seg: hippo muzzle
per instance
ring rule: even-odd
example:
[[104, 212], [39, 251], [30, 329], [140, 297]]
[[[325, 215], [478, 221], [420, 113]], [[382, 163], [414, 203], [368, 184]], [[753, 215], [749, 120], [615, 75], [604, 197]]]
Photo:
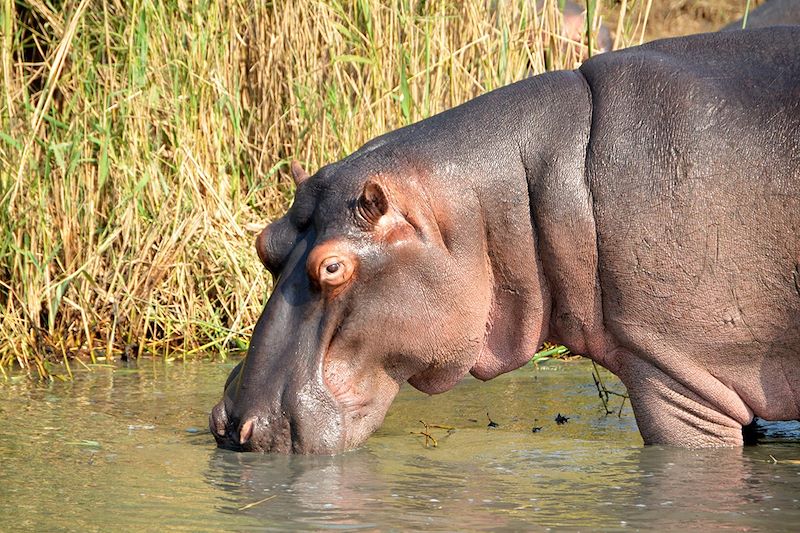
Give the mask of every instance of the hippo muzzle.
[[340, 410], [324, 383], [323, 362], [330, 335], [326, 335], [322, 305], [310, 289], [304, 267], [310, 235], [296, 247], [256, 325], [246, 359], [231, 373], [226, 384], [223, 398], [210, 413], [210, 429], [220, 447], [240, 451], [330, 454], [343, 448], [343, 434]]

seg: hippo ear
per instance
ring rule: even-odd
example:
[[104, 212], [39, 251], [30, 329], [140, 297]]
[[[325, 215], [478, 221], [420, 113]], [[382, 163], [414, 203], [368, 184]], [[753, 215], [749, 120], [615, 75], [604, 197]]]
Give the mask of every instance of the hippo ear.
[[389, 202], [387, 194], [383, 186], [376, 182], [370, 179], [366, 183], [357, 203], [358, 212], [365, 221], [374, 226], [378, 224], [381, 218], [389, 212]]
[[299, 162], [293, 159], [290, 166], [291, 173], [296, 186], [299, 186], [309, 178], [309, 174], [305, 171]]

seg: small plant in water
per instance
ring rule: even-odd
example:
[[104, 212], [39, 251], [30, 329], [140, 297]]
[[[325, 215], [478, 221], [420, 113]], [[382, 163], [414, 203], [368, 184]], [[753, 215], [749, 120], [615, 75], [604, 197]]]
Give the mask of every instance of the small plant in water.
[[409, 432], [413, 435], [424, 436], [424, 448], [433, 447], [438, 447], [438, 441], [431, 433], [431, 429], [440, 429], [447, 430], [445, 437], [450, 435], [455, 431], [456, 427], [434, 424], [429, 424], [422, 420], [418, 421], [423, 425], [424, 429], [421, 431], [413, 432], [415, 431]]
[[621, 393], [609, 390], [603, 381], [597, 364], [593, 362], [593, 371], [592, 376], [600, 398], [607, 415], [615, 412], [609, 409], [609, 402], [610, 396], [615, 396], [623, 398], [620, 405], [617, 411], [616, 410], [618, 417], [621, 417], [622, 411], [626, 401], [630, 397], [625, 393]]
[[545, 361], [552, 359], [563, 359], [571, 354], [568, 348], [562, 345], [556, 345], [545, 342], [541, 350], [537, 352], [531, 360], [532, 364], [537, 365]]

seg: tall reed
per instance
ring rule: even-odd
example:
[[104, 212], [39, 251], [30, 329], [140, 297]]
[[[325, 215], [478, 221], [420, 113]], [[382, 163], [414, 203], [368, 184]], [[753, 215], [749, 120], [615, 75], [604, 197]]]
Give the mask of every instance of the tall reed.
[[[561, 20], [555, 0], [546, 0], [540, 12], [532, 0], [437, 1], [409, 0], [303, 0], [268, 2], [237, 0], [0, 0], [0, 60], [3, 80], [0, 91], [0, 372], [16, 364], [34, 375], [65, 374], [73, 365], [145, 353], [174, 358], [210, 354], [220, 357], [245, 346], [270, 286], [269, 276], [260, 267], [252, 246], [256, 230], [286, 210], [294, 191], [285, 171], [294, 157], [311, 171], [348, 153], [377, 134], [420, 119], [546, 68], [574, 68], [585, 52], [579, 43], [569, 43], [561, 34]], [[639, 41], [647, 0], [622, 0], [625, 13], [617, 46]], [[598, 1], [593, 28], [610, 12]]]

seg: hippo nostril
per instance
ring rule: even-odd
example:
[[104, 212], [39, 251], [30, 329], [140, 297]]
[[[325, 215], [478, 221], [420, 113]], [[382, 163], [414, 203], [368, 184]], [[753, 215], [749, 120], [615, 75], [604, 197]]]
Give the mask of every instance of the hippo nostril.
[[224, 437], [226, 433], [226, 428], [228, 420], [223, 403], [221, 402], [213, 408], [209, 416], [209, 426], [211, 431], [217, 435]]
[[209, 430], [210, 430], [212, 434], [222, 436], [219, 432], [213, 413], [209, 414]]
[[248, 441], [249, 441], [252, 435], [255, 419], [256, 418], [248, 418], [242, 425], [239, 431], [240, 439], [239, 437], [239, 442], [242, 446]]

